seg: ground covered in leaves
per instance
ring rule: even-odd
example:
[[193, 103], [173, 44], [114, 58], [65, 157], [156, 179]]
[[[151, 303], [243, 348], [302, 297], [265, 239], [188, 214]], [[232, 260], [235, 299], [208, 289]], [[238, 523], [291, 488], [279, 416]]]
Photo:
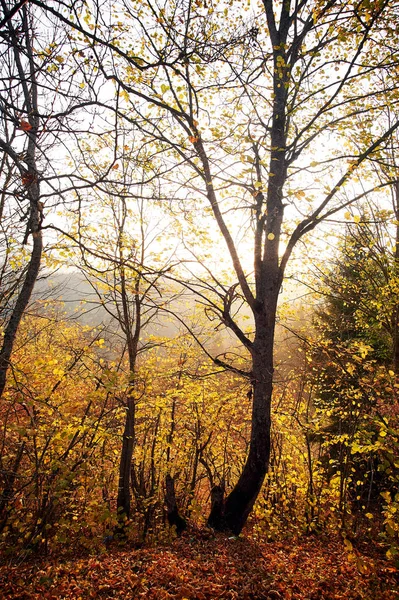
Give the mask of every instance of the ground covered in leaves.
[[189, 600], [241, 599], [246, 600], [330, 600], [334, 599], [357, 600], [393, 600], [399, 597], [399, 578], [395, 567], [372, 547], [349, 548], [339, 539], [324, 539], [309, 537], [287, 542], [258, 543], [248, 538], [231, 539], [221, 535], [215, 537], [199, 533], [189, 534], [168, 544], [138, 549], [112, 547], [95, 556], [83, 556], [60, 560], [54, 557], [17, 564], [5, 561], [0, 565], [0, 599], [64, 599], [117, 598], [127, 600], [139, 598], [162, 600], [172, 599]]

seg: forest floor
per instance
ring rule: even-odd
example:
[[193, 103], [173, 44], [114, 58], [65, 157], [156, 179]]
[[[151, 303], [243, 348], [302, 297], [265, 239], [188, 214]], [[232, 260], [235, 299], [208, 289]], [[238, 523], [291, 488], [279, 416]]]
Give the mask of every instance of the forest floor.
[[135, 549], [112, 547], [97, 554], [60, 558], [51, 557], [26, 561], [19, 564], [4, 561], [0, 567], [0, 599], [70, 599], [76, 600], [117, 598], [127, 600], [139, 598], [162, 600], [172, 599], [189, 600], [281, 600], [394, 600], [399, 597], [399, 573], [395, 568], [374, 545], [363, 545], [352, 549], [337, 537], [326, 538], [311, 536], [277, 542], [258, 542], [246, 537], [230, 539], [222, 535], [213, 536], [198, 532], [185, 535], [167, 544]]

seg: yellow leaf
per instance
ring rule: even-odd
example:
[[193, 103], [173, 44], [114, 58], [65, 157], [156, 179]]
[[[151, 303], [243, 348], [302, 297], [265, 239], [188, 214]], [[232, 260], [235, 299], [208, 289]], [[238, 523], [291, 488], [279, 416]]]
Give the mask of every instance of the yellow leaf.
[[275, 236], [273, 233], [270, 233], [267, 235], [267, 239], [271, 241], [272, 240], [274, 240]]
[[351, 551], [353, 550], [353, 546], [351, 542], [348, 538], [344, 538], [344, 543], [346, 547], [349, 551]]
[[127, 91], [126, 90], [122, 90], [120, 93], [120, 95], [127, 103], [129, 100], [129, 95]]

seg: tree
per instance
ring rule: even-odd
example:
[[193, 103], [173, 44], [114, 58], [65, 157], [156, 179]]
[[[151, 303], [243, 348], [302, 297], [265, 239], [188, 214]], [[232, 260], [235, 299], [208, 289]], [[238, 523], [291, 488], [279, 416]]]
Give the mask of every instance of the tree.
[[[98, 355], [104, 342], [101, 331], [65, 321], [58, 314], [58, 306], [43, 307], [38, 304], [35, 316], [25, 316], [18, 331], [13, 365], [15, 372], [13, 384], [8, 386], [0, 407], [1, 420], [3, 425], [0, 440], [1, 453], [0, 466], [0, 528], [1, 540], [11, 549], [45, 548], [48, 538], [54, 538], [62, 543], [74, 535], [79, 539], [79, 531], [93, 524], [112, 521], [101, 493], [104, 489], [107, 470], [102, 463], [102, 456], [109, 460], [116, 442], [113, 423], [117, 411], [114, 400], [116, 383], [107, 375]], [[88, 471], [97, 473], [95, 478], [87, 478]]]
[[[137, 372], [138, 357], [154, 346], [162, 345], [162, 339], [150, 334], [150, 327], [154, 334], [158, 313], [168, 306], [174, 295], [164, 287], [163, 275], [172, 267], [173, 252], [167, 251], [165, 241], [167, 237], [166, 224], [151, 220], [151, 197], [145, 196], [154, 193], [149, 185], [146, 190], [136, 184], [137, 173], [141, 172], [143, 178], [146, 171], [145, 150], [141, 162], [129, 154], [126, 144], [124, 153], [112, 167], [115, 172], [114, 181], [108, 183], [106, 191], [92, 189], [80, 195], [82, 208], [77, 219], [73, 212], [64, 211], [69, 223], [69, 232], [56, 242], [57, 251], [70, 257], [71, 264], [81, 270], [95, 297], [90, 306], [101, 306], [111, 321], [108, 326], [108, 339], [121, 339], [119, 360], [122, 370], [127, 356], [126, 388], [118, 399], [124, 408], [125, 418], [119, 469], [119, 481], [116, 505], [119, 522], [119, 533], [123, 534], [125, 523], [131, 519], [131, 491], [133, 483], [138, 480], [133, 457], [136, 441], [136, 406], [142, 394]], [[115, 118], [115, 129], [113, 135], [107, 136], [82, 157], [85, 168], [89, 167], [95, 173], [101, 160], [118, 152], [118, 140], [124, 137], [123, 128]], [[164, 248], [159, 248], [155, 242], [161, 235], [164, 241]], [[95, 204], [95, 221], [92, 208]], [[100, 178], [101, 172], [94, 175]]]
[[51, 228], [55, 210], [61, 204], [69, 202], [83, 190], [99, 185], [105, 186], [112, 175], [101, 173], [100, 182], [93, 170], [88, 169], [82, 174], [75, 163], [76, 147], [83, 152], [88, 134], [96, 135], [96, 128], [87, 122], [87, 107], [91, 106], [90, 117], [96, 117], [102, 124], [107, 121], [107, 108], [86, 95], [86, 86], [92, 90], [96, 84], [96, 69], [83, 73], [74, 60], [74, 53], [71, 49], [72, 37], [51, 14], [26, 2], [15, 3], [1, 0], [2, 15], [0, 23], [0, 50], [2, 58], [0, 148], [3, 152], [0, 167], [2, 190], [0, 204], [2, 267], [2, 291], [1, 300], [4, 334], [0, 351], [0, 397], [4, 391], [8, 369], [11, 364], [14, 341], [23, 315], [30, 301], [43, 259], [43, 230]]
[[338, 246], [339, 254], [324, 273], [318, 273], [318, 282], [315, 286], [324, 298], [324, 302], [317, 312], [316, 322], [323, 323], [323, 329], [332, 341], [349, 345], [354, 342], [368, 345], [378, 363], [387, 367], [392, 365], [395, 352], [395, 324], [391, 314], [396, 308], [395, 289], [397, 284], [395, 270], [395, 246], [395, 241], [392, 237], [392, 214], [385, 210], [379, 210], [369, 202], [368, 207], [364, 206], [361, 215], [356, 215], [356, 223], [347, 223], [345, 235]]
[[397, 430], [397, 395], [394, 366], [396, 326], [396, 302], [397, 278], [395, 260], [396, 249], [394, 244], [396, 229], [392, 211], [379, 210], [369, 201], [360, 216], [355, 214], [356, 222], [347, 225], [345, 235], [339, 245], [339, 251], [332, 264], [318, 279], [318, 291], [323, 296], [316, 313], [313, 336], [308, 337], [311, 371], [309, 379], [315, 387], [314, 403], [317, 413], [313, 426], [313, 439], [323, 442], [324, 450], [323, 462], [327, 480], [338, 483], [339, 495], [338, 509], [344, 523], [352, 508], [361, 506], [363, 510], [381, 509], [382, 503], [381, 493], [392, 489], [397, 481], [394, 444]]
[[[377, 176], [383, 185], [389, 184], [389, 188], [391, 197], [391, 207], [394, 219], [391, 224], [394, 228], [395, 233], [393, 243], [394, 252], [388, 258], [389, 265], [388, 274], [388, 278], [394, 286], [398, 276], [399, 252], [399, 169], [396, 157], [399, 140], [397, 131], [395, 131], [385, 142], [381, 148], [371, 157], [372, 165]], [[392, 336], [393, 347], [392, 358], [392, 367], [397, 375], [399, 372], [399, 307], [396, 301], [392, 302], [392, 297], [389, 306], [391, 311], [390, 320], [390, 328]], [[380, 119], [389, 127], [391, 123], [397, 119], [397, 111], [396, 106], [389, 104]]]
[[[29, 262], [14, 305], [5, 330], [0, 356], [0, 397], [4, 390], [7, 372], [18, 327], [29, 300], [39, 272], [42, 250], [42, 237], [41, 228], [43, 216], [39, 179], [39, 171], [37, 155], [40, 132], [38, 72], [34, 57], [32, 24], [26, 7], [22, 7], [18, 25], [13, 24], [6, 2], [2, 2], [3, 14], [10, 17], [6, 22], [6, 27], [2, 37], [2, 45], [5, 50], [3, 104], [3, 126], [0, 146], [4, 152], [2, 164], [2, 176], [5, 183], [2, 200], [2, 218], [4, 217], [5, 199], [15, 193], [20, 206], [27, 201], [28, 207], [23, 218], [27, 223], [23, 241], [27, 244], [28, 238], [32, 234], [32, 249]], [[19, 175], [17, 186], [15, 186], [15, 174], [9, 165], [11, 160]], [[10, 85], [14, 78], [18, 81], [17, 87]], [[13, 180], [14, 185], [10, 187], [10, 179]]]
[[[250, 370], [241, 372], [252, 384], [252, 429], [248, 457], [238, 480], [226, 499], [215, 527], [239, 533], [247, 519], [267, 473], [270, 451], [271, 401], [273, 385], [273, 348], [278, 298], [288, 264], [299, 241], [319, 225], [356, 200], [357, 191], [349, 188], [350, 180], [359, 177], [364, 161], [399, 127], [397, 119], [372, 139], [360, 138], [358, 150], [340, 143], [355, 116], [370, 109], [369, 101], [383, 108], [396, 98], [396, 80], [386, 86], [377, 75], [383, 70], [397, 68], [388, 44], [378, 44], [387, 35], [396, 44], [396, 31], [389, 24], [397, 18], [397, 1], [353, 2], [338, 0], [284, 2], [268, 0], [257, 6], [253, 19], [241, 17], [242, 2], [229, 2], [225, 5], [175, 2], [155, 7], [151, 2], [122, 2], [114, 5], [109, 19], [97, 3], [81, 12], [74, 4], [66, 5], [56, 2], [49, 6], [37, 0], [31, 1], [73, 28], [91, 50], [102, 78], [116, 85], [118, 113], [144, 136], [153, 149], [154, 161], [163, 159], [164, 198], [178, 198], [181, 190], [185, 214], [191, 211], [224, 240], [235, 277], [228, 282], [215, 268], [205, 265], [203, 273], [186, 282], [207, 305], [207, 311], [234, 333], [250, 358]], [[235, 311], [244, 303], [252, 316], [252, 333], [245, 332]], [[240, 371], [234, 363], [220, 356], [214, 358], [217, 366]], [[252, 266], [245, 261], [248, 251], [252, 253]], [[236, 240], [245, 238], [240, 247]]]

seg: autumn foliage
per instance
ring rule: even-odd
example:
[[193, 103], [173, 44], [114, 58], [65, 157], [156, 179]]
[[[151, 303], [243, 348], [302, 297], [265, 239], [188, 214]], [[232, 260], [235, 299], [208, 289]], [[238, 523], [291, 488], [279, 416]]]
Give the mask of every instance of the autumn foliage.
[[136, 597], [171, 600], [175, 598], [195, 600], [208, 600], [219, 599], [234, 600], [238, 598], [245, 600], [267, 598], [271, 600], [363, 600], [367, 598], [390, 600], [395, 597], [397, 586], [397, 573], [376, 554], [357, 550], [358, 555], [362, 557], [368, 569], [360, 575], [355, 562], [349, 558], [342, 544], [335, 539], [302, 539], [300, 543], [285, 542], [261, 543], [242, 538], [229, 540], [224, 536], [205, 536], [192, 533], [184, 538], [153, 548], [114, 550], [98, 556], [66, 559], [61, 562], [52, 560], [14, 567], [0, 568], [0, 580], [4, 597], [21, 599], [89, 598], [101, 597], [116, 598]]
[[391, 600], [398, 593], [399, 543], [399, 130], [399, 2], [395, 0], [269, 0], [257, 1], [116, 0], [112, 2], [3, 2], [0, 20], [1, 79], [0, 164], [0, 593], [6, 598], [178, 598]]

